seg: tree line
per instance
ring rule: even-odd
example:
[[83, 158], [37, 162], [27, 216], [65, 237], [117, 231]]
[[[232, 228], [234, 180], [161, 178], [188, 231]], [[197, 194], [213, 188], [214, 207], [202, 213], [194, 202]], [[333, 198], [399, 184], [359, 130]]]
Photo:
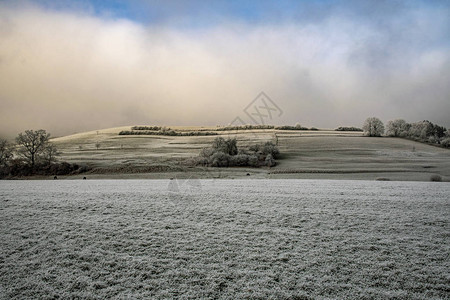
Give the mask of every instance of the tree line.
[[87, 167], [65, 162], [58, 162], [57, 158], [60, 154], [55, 145], [50, 142], [50, 134], [41, 129], [39, 130], [28, 130], [18, 135], [15, 139], [15, 144], [10, 143], [4, 139], [0, 139], [0, 178], [11, 177], [35, 175], [62, 175], [76, 172], [79, 173], [87, 171]]
[[174, 130], [160, 130], [154, 131], [139, 129], [140, 130], [125, 131], [121, 131], [120, 130], [119, 135], [151, 135], [172, 136], [204, 136], [219, 135], [216, 132], [202, 131], [179, 132]]
[[384, 135], [392, 137], [399, 137], [411, 139], [416, 141], [439, 145], [450, 149], [450, 133], [448, 129], [442, 126], [433, 123], [427, 120], [412, 123], [408, 123], [402, 119], [397, 119], [386, 122], [386, 128], [381, 120], [375, 117], [370, 117], [365, 120], [362, 129], [367, 136], [382, 136]]

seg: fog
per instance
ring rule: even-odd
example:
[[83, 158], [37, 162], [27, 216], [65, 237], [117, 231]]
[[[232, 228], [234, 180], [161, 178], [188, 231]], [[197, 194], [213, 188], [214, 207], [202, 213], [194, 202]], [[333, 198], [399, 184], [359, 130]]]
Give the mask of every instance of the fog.
[[150, 22], [96, 14], [84, 9], [51, 9], [38, 4], [2, 2], [0, 6], [0, 135], [10, 137], [26, 129], [46, 129], [55, 136], [110, 127], [141, 124], [156, 125], [226, 125], [239, 116], [246, 122], [244, 109], [262, 90], [282, 109], [283, 114], [268, 122], [274, 124], [299, 124], [321, 128], [334, 128], [340, 126], [361, 126], [365, 118], [375, 115], [384, 121], [399, 118], [412, 122], [426, 119], [450, 128], [450, 80], [449, 5], [393, 7], [386, 5], [378, 10], [356, 10], [366, 15], [356, 16], [350, 8], [316, 11], [312, 15], [248, 23], [244, 18], [224, 16], [219, 21], [200, 26], [188, 26], [172, 21], [177, 15]]

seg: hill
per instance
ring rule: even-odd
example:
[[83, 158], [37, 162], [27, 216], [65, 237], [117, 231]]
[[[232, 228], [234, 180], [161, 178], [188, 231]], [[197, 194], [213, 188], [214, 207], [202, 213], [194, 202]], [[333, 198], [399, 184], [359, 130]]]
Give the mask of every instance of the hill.
[[[88, 175], [92, 178], [167, 178], [171, 177], [184, 178], [196, 177], [201, 178], [215, 178], [220, 177], [231, 178], [246, 177], [248, 172], [252, 178], [315, 178], [338, 179], [365, 179], [416, 180], [429, 181], [431, 175], [439, 175], [445, 180], [450, 180], [450, 150], [436, 147], [404, 139], [383, 137], [377, 138], [363, 136], [361, 132], [339, 132], [331, 130], [306, 131], [269, 129], [261, 130], [215, 131], [220, 137], [236, 137], [238, 145], [245, 146], [271, 140], [277, 141], [282, 155], [276, 167], [270, 168], [206, 168], [189, 166], [186, 162], [190, 157], [197, 156], [202, 148], [208, 147], [217, 136], [186, 136], [118, 135], [122, 131], [132, 130], [130, 126], [88, 132], [52, 139], [62, 153], [61, 160], [76, 163], [87, 163], [94, 169]], [[170, 128], [182, 132], [215, 130], [214, 127], [175, 127]]]

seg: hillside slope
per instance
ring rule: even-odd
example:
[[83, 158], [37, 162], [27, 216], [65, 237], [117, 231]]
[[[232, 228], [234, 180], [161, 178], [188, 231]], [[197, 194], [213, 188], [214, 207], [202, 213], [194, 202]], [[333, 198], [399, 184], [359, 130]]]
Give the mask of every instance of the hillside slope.
[[[359, 132], [338, 132], [329, 130], [311, 131], [253, 130], [243, 131], [229, 131], [217, 132], [224, 137], [237, 137], [238, 146], [245, 146], [270, 140], [278, 143], [282, 156], [277, 166], [269, 169], [213, 168], [188, 167], [185, 163], [188, 158], [197, 156], [201, 149], [210, 145], [215, 136], [130, 136], [118, 135], [121, 130], [130, 130], [132, 127], [120, 127], [77, 134], [52, 140], [62, 152], [61, 160], [71, 162], [88, 164], [94, 168], [93, 177], [157, 178], [176, 177], [227, 177], [231, 178], [245, 176], [250, 172], [252, 176], [264, 178], [329, 178], [366, 179], [387, 178], [393, 180], [429, 180], [431, 175], [438, 174], [445, 180], [450, 180], [450, 150], [397, 138], [373, 138], [365, 137]], [[176, 130], [206, 130], [209, 128], [191, 127], [170, 127]]]

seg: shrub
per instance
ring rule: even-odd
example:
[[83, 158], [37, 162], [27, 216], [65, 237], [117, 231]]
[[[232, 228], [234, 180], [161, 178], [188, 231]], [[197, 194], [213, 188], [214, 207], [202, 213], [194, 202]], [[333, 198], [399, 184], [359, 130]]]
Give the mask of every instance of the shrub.
[[430, 177], [430, 181], [435, 182], [441, 182], [442, 180], [441, 176], [440, 176], [436, 174], [435, 174]]
[[450, 148], [450, 138], [444, 138], [441, 142], [441, 144], [443, 147]]
[[221, 152], [225, 153], [229, 155], [236, 155], [238, 152], [237, 146], [237, 142], [235, 138], [231, 139], [229, 137], [226, 141], [225, 139], [221, 137], [217, 137], [213, 142], [212, 148], [214, 152]]
[[230, 157], [229, 155], [222, 152], [217, 152], [213, 154], [210, 159], [210, 163], [212, 167], [228, 167], [229, 165]]
[[13, 157], [13, 153], [11, 145], [5, 140], [4, 139], [0, 139], [0, 168], [5, 167], [7, 167], [9, 162]]
[[341, 126], [337, 128], [336, 127], [335, 131], [353, 131], [362, 132], [364, 131], [360, 128], [354, 127], [349, 127]]
[[214, 154], [214, 150], [210, 148], [203, 148], [200, 153], [199, 156], [201, 157], [208, 158]]
[[158, 131], [164, 129], [160, 126], [134, 126], [130, 129], [135, 130], [143, 130], [154, 131]]
[[245, 151], [245, 149], [238, 149], [236, 139], [225, 139], [221, 137], [217, 137], [213, 142], [211, 148], [203, 148], [199, 154], [198, 158], [189, 161], [188, 164], [218, 167], [247, 166], [258, 167], [263, 165], [272, 166], [276, 164], [275, 159], [279, 154], [278, 148], [271, 141], [261, 144], [253, 145], [249, 147], [249, 152]]
[[233, 126], [229, 125], [231, 126], [220, 127], [215, 129], [215, 131], [223, 131], [242, 130], [247, 130], [266, 129], [273, 129], [276, 127], [272, 125], [249, 125]]
[[308, 130], [308, 128], [304, 127], [303, 127], [299, 124], [295, 125], [297, 126], [291, 126], [287, 125], [275, 127], [275, 129], [280, 130]]
[[28, 161], [21, 159], [13, 160], [8, 168], [4, 169], [0, 173], [1, 177], [20, 177], [34, 175], [60, 175], [77, 174], [86, 172], [91, 169], [86, 165], [80, 166], [77, 164], [72, 164], [65, 162], [57, 163], [53, 163], [49, 165], [45, 163], [37, 164], [33, 167], [26, 162]]
[[261, 150], [260, 149], [261, 145], [259, 144], [254, 144], [256, 145], [252, 145], [249, 147], [249, 151], [253, 152], [257, 152]]
[[272, 155], [270, 154], [269, 153], [266, 157], [265, 162], [266, 166], [270, 167], [275, 166], [275, 161]]
[[269, 141], [264, 144], [262, 148], [260, 148], [260, 149], [265, 156], [270, 155], [274, 158], [277, 159], [280, 153], [278, 147], [272, 142]]
[[230, 166], [247, 166], [249, 161], [249, 155], [245, 154], [238, 154], [234, 156], [231, 156], [230, 159], [230, 163], [229, 161]]
[[186, 164], [190, 166], [199, 166], [197, 165], [204, 166], [208, 166], [209, 164], [209, 159], [206, 157], [202, 157], [198, 156], [200, 157], [195, 157], [191, 158], [186, 161]]
[[252, 167], [259, 167], [260, 165], [259, 160], [257, 155], [253, 154], [254, 155], [249, 155], [248, 161], [248, 165]]
[[432, 144], [439, 144], [440, 142], [439, 138], [438, 138], [435, 136], [431, 136], [428, 138], [428, 142]]
[[4, 175], [17, 176], [28, 176], [33, 174], [33, 169], [24, 159], [18, 158], [19, 159], [14, 159], [10, 161], [10, 164], [8, 168], [4, 171]]

